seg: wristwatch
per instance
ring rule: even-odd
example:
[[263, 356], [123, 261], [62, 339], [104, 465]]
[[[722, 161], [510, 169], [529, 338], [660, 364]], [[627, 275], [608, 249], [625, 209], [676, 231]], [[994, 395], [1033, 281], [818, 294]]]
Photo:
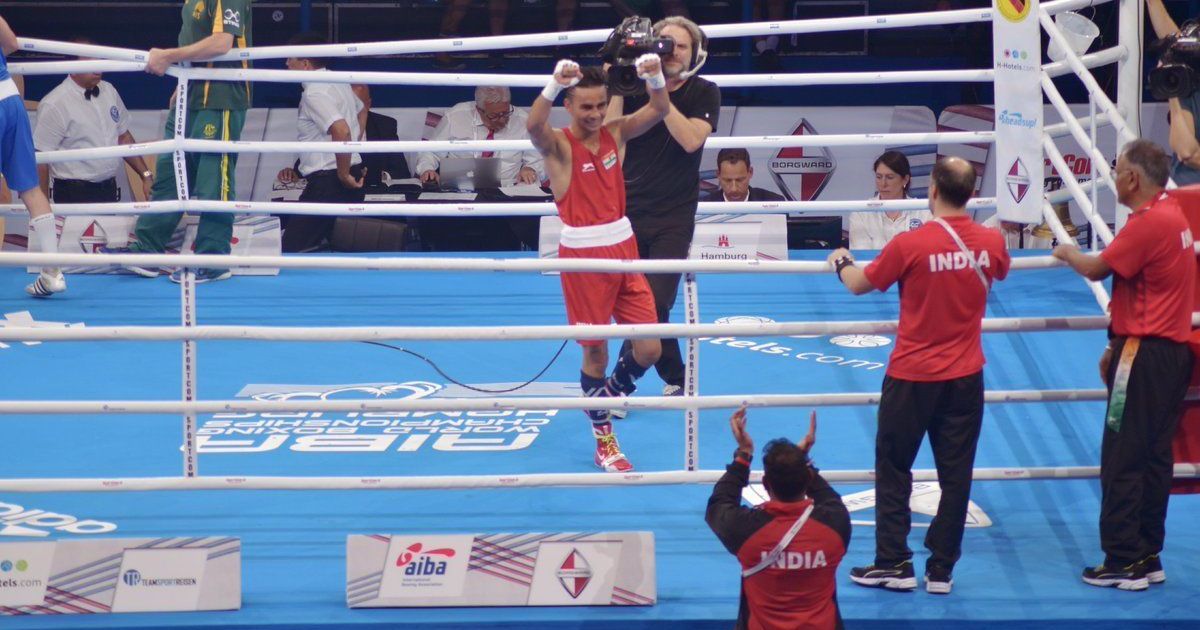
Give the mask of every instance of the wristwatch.
[[841, 273], [846, 267], [853, 266], [854, 261], [850, 256], [844, 255], [834, 261], [835, 272], [839, 280], [841, 280]]
[[141, 173], [142, 178], [145, 179], [149, 179], [153, 177], [153, 172], [150, 170], [146, 170]]

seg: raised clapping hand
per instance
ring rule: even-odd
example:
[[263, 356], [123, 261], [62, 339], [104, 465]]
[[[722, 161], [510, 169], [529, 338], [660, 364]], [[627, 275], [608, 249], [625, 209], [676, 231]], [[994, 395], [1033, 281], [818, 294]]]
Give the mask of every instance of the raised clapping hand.
[[[754, 444], [752, 439], [746, 429], [747, 418], [746, 413], [746, 407], [743, 406], [733, 413], [730, 419], [731, 431], [736, 442], [738, 451], [744, 453], [748, 456], [753, 454]], [[796, 445], [809, 454], [815, 445], [817, 426], [817, 412], [813, 409], [810, 413], [810, 420], [808, 434]]]
[[730, 419], [731, 430], [734, 438], [738, 445], [737, 451], [745, 453], [748, 457], [753, 454], [754, 446], [753, 441], [746, 430], [746, 407], [743, 406], [733, 413]]
[[815, 446], [817, 422], [817, 414], [814, 408], [810, 413], [810, 424], [808, 433], [802, 441], [797, 445], [806, 452], [811, 452], [812, 447]]

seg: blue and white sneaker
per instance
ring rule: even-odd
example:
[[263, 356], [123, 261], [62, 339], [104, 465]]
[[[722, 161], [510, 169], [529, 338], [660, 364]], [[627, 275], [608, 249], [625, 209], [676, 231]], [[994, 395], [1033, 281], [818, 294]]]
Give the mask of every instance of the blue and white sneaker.
[[[156, 278], [163, 272], [162, 268], [137, 265], [132, 265], [126, 264], [120, 266], [124, 269], [132, 273], [145, 278]], [[103, 254], [141, 254], [148, 253], [126, 247], [113, 248], [107, 247], [100, 247], [98, 251]]]
[[[202, 268], [194, 272], [194, 282], [197, 284], [219, 281], [229, 279], [233, 273], [230, 269]], [[169, 277], [170, 281], [177, 284], [183, 283], [184, 269], [178, 269], [171, 273]]]
[[65, 278], [61, 271], [57, 270], [51, 274], [43, 270], [35, 281], [25, 287], [26, 292], [32, 296], [42, 298], [50, 297], [51, 295], [65, 291], [66, 287]]

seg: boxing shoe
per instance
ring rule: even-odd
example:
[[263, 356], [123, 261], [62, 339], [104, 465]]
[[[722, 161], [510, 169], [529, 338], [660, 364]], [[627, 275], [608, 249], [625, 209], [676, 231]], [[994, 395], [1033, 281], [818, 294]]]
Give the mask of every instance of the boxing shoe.
[[597, 446], [594, 458], [596, 466], [607, 472], [623, 473], [632, 471], [633, 467], [621, 450], [616, 437], [612, 432], [611, 425], [603, 428], [599, 427], [594, 428], [594, 432], [597, 442]]
[[65, 291], [66, 287], [65, 277], [60, 270], [56, 270], [53, 274], [47, 273], [44, 269], [35, 281], [24, 288], [29, 295], [36, 297], [43, 298]]

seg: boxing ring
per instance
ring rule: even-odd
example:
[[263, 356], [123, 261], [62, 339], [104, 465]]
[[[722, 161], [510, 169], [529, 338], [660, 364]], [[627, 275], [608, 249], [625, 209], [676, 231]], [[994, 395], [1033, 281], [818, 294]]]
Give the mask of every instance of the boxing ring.
[[[71, 276], [69, 292], [41, 302], [23, 296], [24, 266], [96, 264], [95, 255], [1, 253], [0, 330], [0, 434], [6, 447], [0, 503], [109, 522], [120, 536], [239, 536], [243, 547], [243, 608], [240, 612], [95, 616], [16, 608], [5, 628], [227, 626], [242, 628], [397, 625], [429, 627], [728, 627], [738, 608], [735, 562], [701, 523], [706, 498], [732, 451], [726, 421], [732, 408], [748, 404], [755, 439], [800, 434], [807, 407], [821, 408], [814, 460], [844, 496], [871, 482], [876, 404], [899, 307], [893, 293], [849, 298], [818, 252], [792, 252], [789, 262], [539, 260], [531, 256], [290, 256], [284, 257], [110, 256], [104, 262], [282, 268], [280, 277], [244, 277], [200, 287], [121, 275]], [[859, 589], [839, 579], [839, 603], [851, 627], [1074, 625], [1091, 627], [1194, 626], [1187, 576], [1200, 568], [1200, 542], [1188, 533], [1200, 510], [1188, 499], [1173, 501], [1164, 561], [1175, 579], [1138, 596], [1080, 584], [1077, 571], [1098, 554], [1099, 442], [1104, 406], [1094, 363], [1104, 340], [1106, 288], [1081, 279], [1049, 257], [1017, 255], [1010, 278], [993, 288], [984, 329], [988, 401], [972, 499], [988, 519], [968, 529], [951, 599]], [[345, 608], [345, 536], [350, 533], [652, 530], [658, 544], [658, 604], [653, 607], [354, 610]], [[688, 337], [686, 396], [581, 399], [574, 343], [553, 361], [564, 338]], [[668, 325], [567, 327], [554, 270], [686, 272], [684, 298]], [[1122, 45], [1044, 67], [1043, 89], [1065, 120], [1046, 129], [1046, 156], [1068, 174], [1054, 138], [1070, 134], [1095, 156], [1094, 126], [1110, 123], [1127, 140], [1137, 117], [1110, 102], [1087, 69], [1116, 62], [1136, 70], [1139, 58], [1125, 22], [1140, 24], [1137, 2], [1122, 1]], [[179, 126], [173, 139], [105, 149], [38, 154], [43, 161], [153, 153], [220, 152], [491, 150], [529, 148], [523, 141], [316, 143], [186, 141]], [[990, 21], [990, 11], [969, 10], [849, 19], [706, 26], [709, 38]], [[602, 42], [607, 30], [543, 35], [310, 47], [323, 57]], [[722, 87], [991, 80], [991, 70], [708, 76]], [[710, 138], [707, 148], [991, 143], [992, 133], [969, 133]], [[473, 216], [554, 213], [546, 204], [288, 204], [288, 212], [338, 215]], [[98, 57], [103, 60], [12, 64], [14, 74], [142, 70], [145, 52], [24, 39], [23, 49]], [[616, 429], [637, 471], [626, 475], [591, 472], [591, 446], [581, 408], [627, 407]], [[321, 81], [539, 87], [545, 76], [326, 72]], [[179, 201], [55, 206], [57, 214], [130, 214], [182, 210], [270, 213], [278, 203], [188, 201], [183, 187]], [[849, 212], [923, 207], [916, 200], [700, 204], [702, 213]], [[1095, 186], [1113, 186], [1102, 156], [1088, 185], [1064, 177], [1067, 189], [1046, 197], [1045, 218], [1062, 240], [1069, 238], [1050, 205], [1069, 198], [1078, 203], [1104, 243], [1113, 237], [1094, 205]], [[312, 78], [302, 71], [170, 69], [182, 88], [202, 78], [298, 82]], [[1051, 79], [1069, 73], [1081, 78], [1096, 112], [1082, 121], [1071, 115]], [[873, 531], [857, 526], [842, 572], [873, 557]], [[1042, 4], [1042, 23], [1053, 38], [1062, 37], [1049, 16], [1106, 0], [1061, 0]], [[282, 58], [297, 47], [250, 48], [237, 58]], [[935, 481], [928, 448], [921, 449], [914, 479]], [[639, 384], [644, 394], [662, 385], [651, 372]], [[1176, 475], [1197, 476], [1196, 466], [1180, 464]], [[428, 356], [440, 370], [396, 348]], [[975, 199], [973, 208], [995, 207], [993, 199]], [[67, 595], [87, 597], [81, 582]], [[516, 389], [551, 363], [539, 380]]]

